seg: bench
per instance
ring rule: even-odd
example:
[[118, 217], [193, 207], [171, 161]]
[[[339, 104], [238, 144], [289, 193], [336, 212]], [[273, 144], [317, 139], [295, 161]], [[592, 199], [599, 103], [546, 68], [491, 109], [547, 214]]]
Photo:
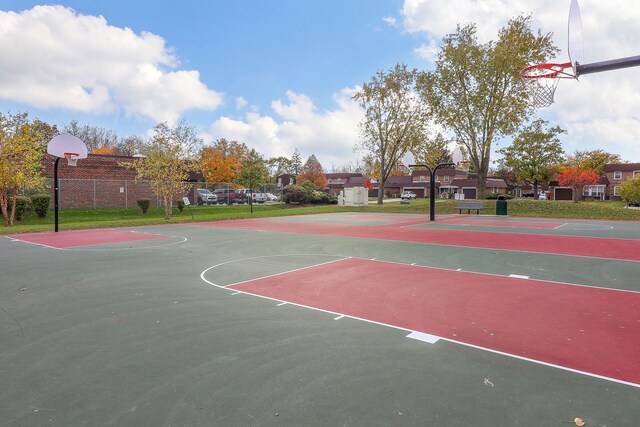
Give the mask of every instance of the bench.
[[461, 214], [463, 210], [467, 209], [469, 215], [471, 210], [476, 210], [476, 213], [479, 214], [479, 211], [484, 208], [484, 203], [482, 202], [456, 202], [455, 207], [457, 209], [458, 209], [460, 214]]

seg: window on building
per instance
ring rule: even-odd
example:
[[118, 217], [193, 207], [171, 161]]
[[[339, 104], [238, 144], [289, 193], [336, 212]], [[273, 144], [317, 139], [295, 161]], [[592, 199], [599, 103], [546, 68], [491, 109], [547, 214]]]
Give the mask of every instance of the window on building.
[[635, 178], [639, 176], [640, 176], [640, 171], [633, 171], [633, 178]]
[[443, 181], [444, 182], [446, 183], [449, 182], [449, 176], [447, 175], [445, 175]]
[[619, 186], [614, 186], [613, 190], [615, 191], [613, 192], [614, 196], [618, 196], [619, 194], [618, 195]]
[[602, 197], [604, 194], [605, 190], [605, 186], [603, 185], [587, 185], [589, 186], [585, 186], [583, 192], [583, 196], [598, 197]]
[[420, 175], [419, 178], [419, 182], [425, 182], [425, 178], [427, 178], [423, 175]]
[[614, 180], [621, 180], [622, 178], [622, 172], [620, 171], [614, 171]]

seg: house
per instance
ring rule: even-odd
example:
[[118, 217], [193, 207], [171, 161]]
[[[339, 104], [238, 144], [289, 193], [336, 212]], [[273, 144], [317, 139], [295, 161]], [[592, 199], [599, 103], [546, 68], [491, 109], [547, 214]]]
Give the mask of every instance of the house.
[[618, 190], [621, 184], [625, 181], [640, 176], [640, 163], [619, 163], [615, 164], [609, 164], [605, 165], [604, 170], [605, 175], [608, 181], [608, 187], [606, 190], [607, 198], [613, 200], [620, 200], [620, 196], [618, 194]]
[[277, 185], [280, 189], [281, 188], [295, 183], [295, 175], [289, 174], [282, 174], [277, 177]]
[[[336, 196], [341, 193], [344, 188], [351, 188], [357, 186], [364, 186], [364, 181], [365, 179], [361, 173], [329, 173], [325, 174], [328, 184], [328, 188], [329, 194]], [[355, 184], [356, 182], [360, 182], [360, 185]], [[350, 181], [351, 179], [355, 179], [354, 181]]]
[[[478, 181], [477, 176], [460, 170], [448, 169], [440, 169], [436, 171], [435, 181], [436, 194], [442, 196], [443, 193], [451, 194], [456, 193], [463, 193], [466, 199], [473, 199], [477, 198], [478, 192]], [[414, 170], [410, 176], [389, 177], [385, 185], [385, 195], [393, 197], [397, 196], [404, 191], [412, 191], [416, 194], [418, 198], [427, 198], [430, 196], [431, 176], [428, 170]], [[493, 193], [496, 194], [506, 194], [507, 186], [503, 179], [493, 178], [487, 178], [485, 185], [485, 194]], [[378, 184], [374, 184], [374, 191], [377, 195]]]

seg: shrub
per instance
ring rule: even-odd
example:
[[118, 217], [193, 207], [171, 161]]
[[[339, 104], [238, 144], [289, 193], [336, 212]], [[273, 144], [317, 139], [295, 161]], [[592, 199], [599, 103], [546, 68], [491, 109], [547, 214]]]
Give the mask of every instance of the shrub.
[[31, 197], [31, 201], [33, 206], [33, 208], [39, 218], [46, 218], [49, 207], [51, 200], [51, 196], [47, 194], [38, 194]]
[[143, 214], [146, 214], [149, 208], [150, 204], [150, 200], [148, 199], [138, 199], [137, 201], [137, 205], [139, 206], [142, 211]]
[[308, 192], [303, 187], [295, 185], [289, 185], [283, 188], [283, 201], [288, 204], [295, 203], [305, 203], [307, 200], [307, 196]]
[[501, 196], [507, 199], [512, 199], [513, 197], [513, 196], [508, 194], [504, 195], [503, 194], [491, 193], [492, 194], [487, 194], [485, 195], [485, 199], [494, 200], [498, 199]]
[[313, 182], [306, 180], [308, 181], [304, 181], [301, 185], [305, 190], [311, 191], [316, 190], [316, 188]]
[[24, 213], [30, 206], [31, 202], [31, 198], [24, 196], [17, 196], [16, 201], [15, 219], [17, 220], [21, 220]]
[[175, 205], [176, 205], [180, 213], [182, 213], [185, 207], [185, 204], [183, 200], [177, 200], [176, 202], [175, 200]]

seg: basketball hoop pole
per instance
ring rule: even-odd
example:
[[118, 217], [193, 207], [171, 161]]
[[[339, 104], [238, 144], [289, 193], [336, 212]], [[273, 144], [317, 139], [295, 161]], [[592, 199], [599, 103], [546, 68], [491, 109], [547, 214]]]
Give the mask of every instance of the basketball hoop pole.
[[55, 232], [58, 232], [58, 222], [59, 200], [59, 192], [58, 169], [58, 165], [61, 157], [56, 157], [54, 164], [54, 212]]
[[629, 57], [587, 64], [576, 64], [576, 76], [600, 72], [616, 70], [631, 67], [640, 66], [640, 55]]
[[419, 164], [409, 165], [409, 168], [420, 167], [424, 167], [429, 171], [430, 175], [430, 221], [435, 221], [435, 188], [436, 172], [440, 167], [447, 166], [455, 166], [455, 163], [440, 163], [432, 169], [428, 166], [424, 164]]

